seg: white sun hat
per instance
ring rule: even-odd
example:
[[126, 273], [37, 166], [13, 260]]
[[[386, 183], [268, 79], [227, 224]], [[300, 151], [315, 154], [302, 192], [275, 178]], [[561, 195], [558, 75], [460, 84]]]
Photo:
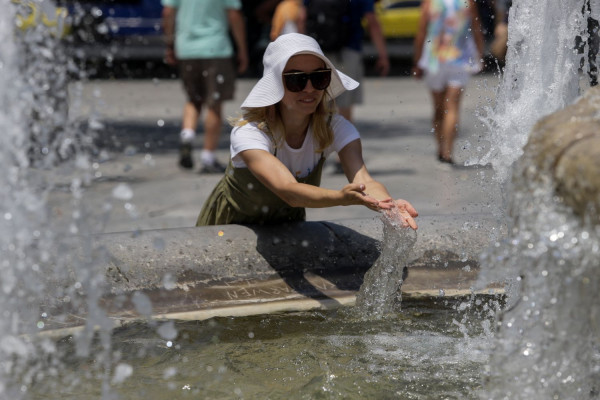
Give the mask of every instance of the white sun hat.
[[325, 56], [317, 42], [312, 37], [297, 33], [289, 33], [280, 36], [267, 46], [263, 59], [264, 70], [263, 76], [255, 85], [242, 104], [241, 108], [250, 108], [263, 107], [275, 104], [284, 97], [284, 88], [282, 76], [283, 71], [289, 59], [293, 56], [301, 54], [312, 54], [323, 60], [328, 68], [332, 71], [330, 85], [327, 90], [333, 99], [346, 90], [352, 90], [359, 86], [359, 83], [336, 69], [329, 59]]

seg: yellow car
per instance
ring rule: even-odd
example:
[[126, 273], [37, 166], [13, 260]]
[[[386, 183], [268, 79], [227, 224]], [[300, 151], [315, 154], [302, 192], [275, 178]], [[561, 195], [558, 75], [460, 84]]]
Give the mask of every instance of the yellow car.
[[420, 18], [420, 10], [421, 0], [380, 0], [375, 5], [375, 13], [381, 25], [384, 37], [388, 39], [415, 38], [417, 32]]
[[68, 34], [70, 30], [68, 19], [68, 12], [66, 8], [62, 7], [57, 7], [52, 0], [33, 1], [31, 0], [11, 0], [11, 2], [17, 6], [16, 21], [17, 27], [22, 30], [27, 30], [37, 25], [42, 24], [50, 31], [52, 35], [62, 38]]

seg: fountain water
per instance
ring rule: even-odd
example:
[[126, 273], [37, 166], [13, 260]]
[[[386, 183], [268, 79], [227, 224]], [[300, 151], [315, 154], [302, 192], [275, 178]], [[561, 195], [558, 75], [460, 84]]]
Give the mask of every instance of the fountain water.
[[498, 178], [503, 181], [509, 177], [512, 164], [522, 155], [522, 151], [532, 127], [538, 119], [569, 104], [580, 94], [579, 69], [582, 56], [575, 51], [575, 38], [584, 32], [583, 0], [565, 0], [549, 2], [541, 0], [516, 1], [509, 14], [510, 31], [508, 42], [507, 60], [493, 109], [489, 110], [485, 119], [492, 149], [480, 159], [481, 164], [491, 163], [496, 171]]
[[381, 255], [365, 275], [364, 280], [356, 300], [356, 309], [359, 314], [379, 318], [391, 313], [399, 311], [401, 302], [401, 286], [407, 274], [406, 265], [411, 251], [417, 239], [417, 235], [415, 231], [403, 229], [397, 226], [397, 222], [382, 216], [384, 237], [382, 243]]
[[[78, 241], [91, 231], [93, 217], [77, 200], [90, 178], [90, 162], [85, 152], [67, 150], [90, 145], [85, 132], [61, 128], [73, 126], [60, 107], [67, 95], [44, 81], [28, 81], [28, 77], [49, 77], [61, 86], [67, 70], [39, 71], [21, 68], [23, 60], [14, 41], [6, 40], [0, 47], [0, 82], [5, 89], [0, 97], [0, 126], [3, 130], [0, 163], [5, 169], [3, 204], [1, 246], [3, 256], [0, 300], [4, 317], [0, 321], [0, 397], [22, 399], [33, 385], [38, 394], [58, 391], [57, 385], [77, 386], [83, 381], [91, 381], [74, 398], [99, 395], [109, 399], [111, 383], [117, 385], [145, 366], [143, 361], [133, 369], [138, 354], [159, 367], [153, 374], [169, 383], [161, 387], [167, 397], [176, 389], [195, 395], [217, 390], [204, 381], [206, 373], [216, 382], [241, 380], [258, 362], [249, 356], [287, 348], [290, 338], [275, 343], [272, 336], [296, 335], [290, 321], [256, 318], [239, 322], [224, 320], [189, 325], [168, 323], [161, 325], [160, 340], [145, 327], [117, 332], [120, 343], [116, 350], [111, 342], [112, 324], [97, 304], [105, 277], [98, 258], [93, 260], [94, 244], [81, 239], [77, 244], [86, 256], [76, 264], [61, 258], [64, 235]], [[428, 308], [413, 307], [407, 320], [392, 320], [391, 326], [376, 330], [371, 326], [390, 323], [386, 320], [364, 326], [352, 318], [342, 320], [343, 336], [320, 314], [299, 318], [298, 327], [309, 325], [315, 332], [298, 347], [312, 349], [326, 341], [340, 351], [339, 359], [350, 359], [352, 368], [364, 374], [373, 385], [356, 388], [354, 375], [346, 376], [347, 366], [343, 361], [319, 358], [322, 349], [280, 355], [281, 366], [272, 369], [273, 359], [265, 361], [271, 370], [283, 370], [287, 363], [294, 368], [281, 374], [281, 390], [289, 395], [290, 377], [307, 378], [310, 393], [323, 396], [377, 394], [384, 376], [396, 376], [399, 369], [403, 384], [410, 388], [413, 399], [431, 392], [430, 373], [440, 378], [455, 365], [465, 375], [451, 380], [450, 389], [442, 384], [435, 389], [462, 398], [471, 395], [483, 365], [490, 370], [482, 398], [584, 398], [597, 396], [600, 367], [598, 347], [598, 309], [593, 299], [598, 290], [597, 272], [599, 248], [597, 228], [571, 216], [570, 211], [556, 202], [549, 182], [534, 184], [514, 178], [510, 208], [517, 218], [509, 239], [484, 255], [484, 282], [510, 278], [516, 296], [509, 300], [509, 310], [502, 315], [501, 325], [491, 359], [482, 351], [491, 335], [489, 319], [498, 305], [475, 297], [454, 303], [442, 299], [433, 303], [444, 312], [470, 311], [474, 318], [442, 318], [440, 331], [422, 319]], [[491, 162], [505, 181], [515, 160], [519, 158], [535, 120], [572, 102], [579, 95], [579, 56], [573, 52], [574, 39], [583, 26], [580, 1], [547, 2], [540, 0], [516, 1], [511, 13], [508, 62], [499, 90], [497, 105], [487, 120], [493, 149], [480, 162]], [[43, 326], [46, 310], [42, 305], [59, 310], [64, 306], [87, 309], [86, 331], [78, 337], [77, 355], [94, 354], [91, 362], [72, 360], [70, 340], [59, 343], [48, 339], [29, 341], [21, 334], [34, 333]], [[52, 184], [53, 174], [61, 171], [61, 161], [75, 155], [67, 164], [78, 171], [69, 189], [73, 192], [72, 211], [67, 217], [57, 218], [43, 201]], [[38, 53], [50, 58], [60, 54], [55, 40], [38, 32], [29, 34], [28, 44], [40, 43]], [[14, 37], [14, 16], [11, 12], [0, 15], [0, 36]], [[206, 361], [204, 352], [197, 361], [183, 351], [195, 346], [215, 357], [227, 350], [225, 362]], [[411, 247], [414, 236], [401, 237], [401, 247], [387, 239], [391, 254]], [[147, 298], [140, 294], [132, 298], [139, 311], [152, 309]], [[381, 299], [361, 298], [369, 311], [381, 312]], [[515, 177], [526, 175], [531, 166], [525, 157], [515, 169]], [[31, 142], [29, 121], [39, 119], [52, 124], [35, 125], [37, 142]], [[385, 394], [400, 395], [396, 381], [388, 379]], [[396, 279], [386, 280], [392, 294], [403, 275], [396, 269]], [[242, 396], [245, 391], [233, 386], [221, 395]], [[261, 394], [254, 374], [244, 382]], [[89, 347], [95, 327], [100, 327], [99, 342]], [[75, 277], [71, 286], [57, 285], [68, 274]], [[38, 69], [62, 63], [25, 63]], [[147, 379], [138, 396], [154, 389]], [[48, 94], [59, 95], [58, 100], [37, 101]], [[339, 375], [349, 382], [350, 389], [341, 389]], [[260, 338], [255, 348], [241, 340]], [[194, 367], [178, 370], [176, 365], [189, 363]], [[452, 354], [437, 350], [451, 346]], [[398, 362], [404, 356], [410, 367]], [[228, 368], [235, 374], [225, 379]], [[78, 367], [69, 368], [65, 359]], [[201, 384], [189, 386], [190, 379]], [[120, 357], [131, 359], [119, 364]], [[314, 377], [309, 369], [318, 370]]]
[[[599, 289], [600, 240], [596, 210], [587, 206], [586, 215], [576, 215], [557, 193], [556, 169], [560, 159], [565, 153], [569, 135], [575, 136], [578, 129], [598, 132], [600, 125], [599, 116], [600, 92], [590, 95], [587, 116], [576, 110], [568, 110], [544, 124], [537, 124], [537, 143], [529, 136], [535, 121], [571, 103], [586, 86], [578, 71], [582, 55], [574, 51], [576, 36], [586, 37], [585, 27], [588, 15], [582, 13], [583, 1], [532, 1], [514, 2], [510, 17], [509, 55], [498, 95], [498, 104], [489, 122], [493, 150], [482, 159], [493, 163], [504, 181], [512, 174], [507, 207], [511, 218], [508, 237], [483, 256], [484, 271], [481, 280], [506, 280], [509, 288], [507, 310], [500, 314], [499, 328], [488, 369], [488, 380], [481, 398], [498, 399], [572, 399], [599, 398], [600, 362], [599, 307], [595, 297]], [[549, 126], [561, 123], [556, 133], [550, 133]], [[523, 148], [529, 137], [530, 141], [523, 156]], [[591, 167], [582, 163], [581, 168]]]
[[[62, 366], [55, 342], [51, 340], [30, 340], [31, 336], [44, 328], [46, 319], [52, 311], [59, 313], [66, 306], [75, 308], [85, 307], [91, 316], [87, 328], [87, 335], [81, 335], [78, 344], [78, 353], [86, 355], [95, 326], [106, 327], [102, 332], [106, 351], [110, 348], [110, 323], [96, 304], [101, 292], [104, 270], [97, 270], [99, 259], [93, 259], [93, 244], [84, 238], [97, 219], [80, 203], [81, 192], [91, 179], [90, 151], [93, 147], [90, 133], [70, 120], [68, 110], [68, 77], [78, 72], [73, 63], [66, 55], [57, 31], [53, 19], [60, 15], [49, 12], [55, 9], [45, 0], [8, 4], [0, 16], [0, 37], [4, 38], [0, 51], [0, 111], [1, 145], [0, 164], [4, 172], [0, 178], [3, 189], [0, 246], [3, 261], [0, 268], [2, 316], [0, 323], [0, 398], [24, 398], [33, 383], [56, 375]], [[51, 209], [46, 201], [49, 192], [54, 189], [59, 176], [72, 176], [68, 190], [73, 194], [70, 203]], [[69, 242], [85, 250], [80, 262], [72, 263], [65, 246]], [[23, 15], [28, 15], [35, 22], [27, 26], [22, 25]], [[66, 286], [59, 284], [72, 276], [73, 285]], [[108, 358], [101, 351], [98, 359]]]

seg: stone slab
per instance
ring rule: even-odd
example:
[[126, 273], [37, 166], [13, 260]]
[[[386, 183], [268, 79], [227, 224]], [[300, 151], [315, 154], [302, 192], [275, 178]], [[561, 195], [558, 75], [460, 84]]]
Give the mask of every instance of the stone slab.
[[[105, 265], [107, 293], [101, 300], [101, 306], [116, 325], [146, 319], [203, 319], [212, 317], [337, 307], [353, 304], [362, 283], [364, 275], [379, 257], [384, 224], [378, 219], [356, 219], [352, 220], [308, 222], [278, 226], [246, 226], [234, 225], [149, 231], [137, 233], [104, 234], [93, 238], [96, 247], [107, 256]], [[417, 241], [407, 261], [408, 275], [402, 289], [405, 294], [413, 296], [465, 296], [475, 290], [502, 289], [492, 283], [486, 288], [475, 288], [479, 268], [478, 255], [503, 233], [504, 227], [490, 215], [426, 217], [422, 219]], [[75, 310], [56, 308], [47, 312], [46, 330], [59, 335], [81, 326], [85, 321], [86, 314]], [[153, 309], [139, 312], [131, 298], [141, 293], [149, 299]]]

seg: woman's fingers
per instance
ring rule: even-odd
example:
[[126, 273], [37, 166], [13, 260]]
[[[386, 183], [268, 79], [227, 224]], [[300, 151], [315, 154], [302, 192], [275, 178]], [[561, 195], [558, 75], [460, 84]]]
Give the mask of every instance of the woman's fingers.
[[418, 226], [416, 222], [410, 214], [406, 212], [402, 212], [400, 213], [404, 219], [403, 221], [407, 224], [403, 226], [409, 225], [412, 229], [416, 230], [418, 227]]
[[418, 217], [418, 213], [410, 203], [404, 200], [399, 199], [395, 201], [395, 207], [391, 210], [387, 211], [386, 214], [390, 219], [399, 221], [402, 227], [410, 227], [415, 230], [419, 227], [413, 217]]
[[403, 226], [410, 226], [415, 230], [417, 226], [413, 218], [418, 216], [418, 213], [414, 207], [407, 201], [402, 199], [394, 200], [393, 198], [377, 199], [364, 192], [366, 185], [359, 183], [352, 183], [345, 186], [342, 190], [347, 198], [350, 200], [350, 204], [359, 204], [364, 205], [371, 209], [376, 211], [397, 209], [397, 212], [402, 216]]
[[364, 192], [365, 188], [366, 188], [364, 184], [356, 183], [352, 183], [345, 186], [342, 190], [345, 196], [349, 200], [349, 204], [364, 205], [372, 209], [377, 211], [381, 209], [389, 209], [394, 207], [393, 201], [385, 200], [381, 201], [375, 198]]
[[399, 221], [402, 227], [410, 227], [415, 230], [418, 228], [416, 222], [409, 212], [403, 209], [397, 208], [393, 210], [386, 211], [386, 214], [390, 219]]
[[398, 208], [402, 210], [405, 210], [409, 215], [413, 217], [417, 217], [418, 213], [414, 207], [407, 201], [402, 199], [398, 199], [395, 203]]

